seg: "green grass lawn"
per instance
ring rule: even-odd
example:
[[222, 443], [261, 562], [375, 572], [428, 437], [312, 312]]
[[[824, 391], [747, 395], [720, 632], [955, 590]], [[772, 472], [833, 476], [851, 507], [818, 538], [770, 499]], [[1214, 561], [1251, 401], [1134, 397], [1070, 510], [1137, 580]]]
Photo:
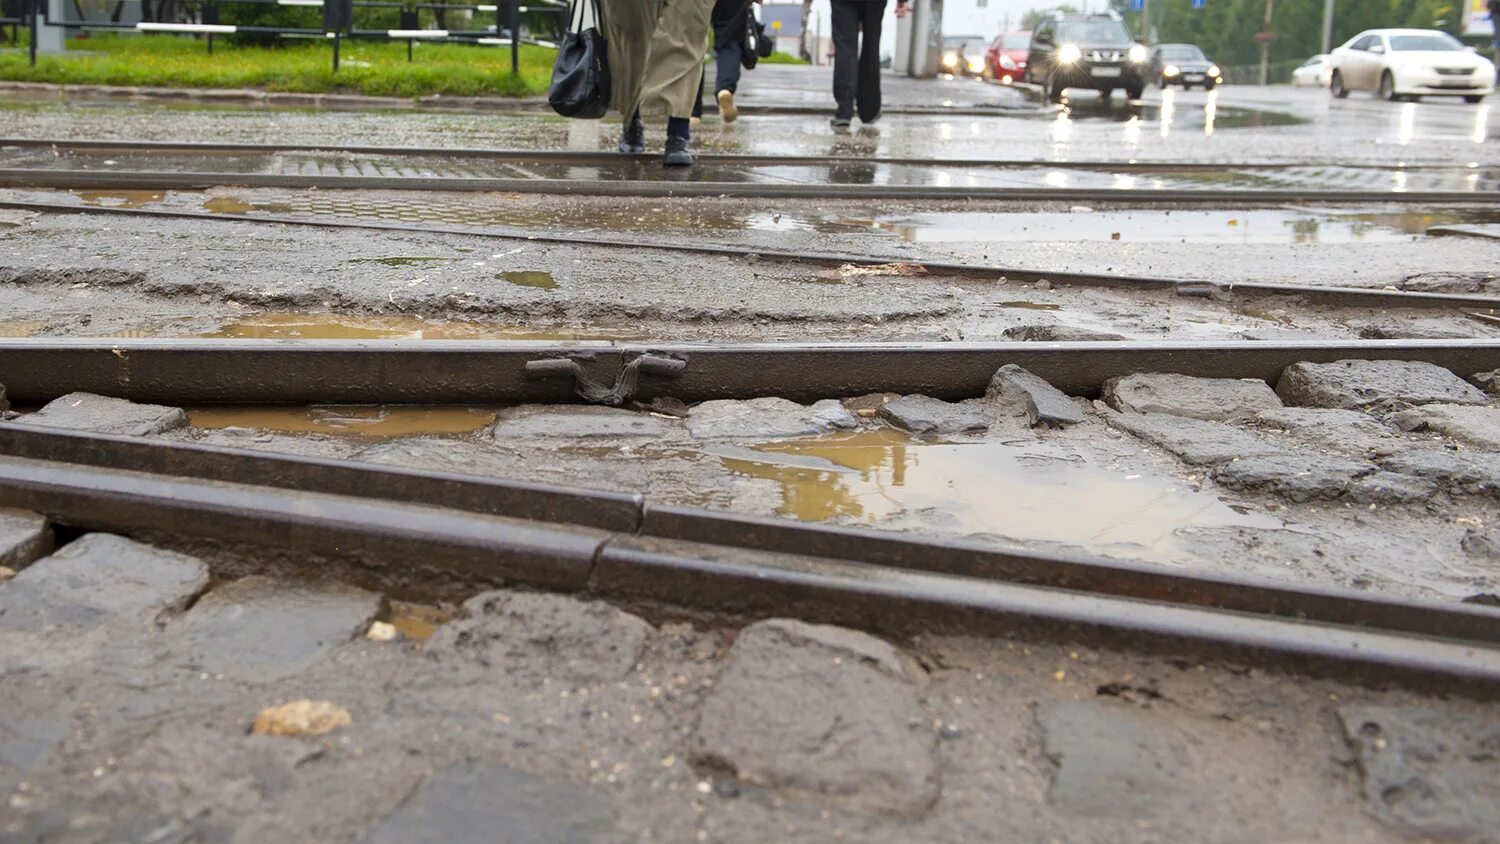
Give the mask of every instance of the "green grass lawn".
[[341, 67], [336, 75], [331, 69], [331, 43], [291, 41], [271, 47], [234, 45], [217, 38], [211, 57], [200, 39], [174, 35], [97, 35], [67, 43], [72, 55], [56, 57], [39, 56], [36, 68], [30, 67], [25, 50], [0, 53], [0, 79], [54, 83], [215, 88], [260, 88], [268, 91], [317, 93], [344, 92], [378, 96], [413, 97], [435, 94], [458, 96], [527, 96], [546, 92], [555, 52], [550, 48], [522, 45], [519, 76], [511, 75], [509, 48], [417, 42], [413, 62], [407, 62], [405, 42], [345, 40], [341, 49]]

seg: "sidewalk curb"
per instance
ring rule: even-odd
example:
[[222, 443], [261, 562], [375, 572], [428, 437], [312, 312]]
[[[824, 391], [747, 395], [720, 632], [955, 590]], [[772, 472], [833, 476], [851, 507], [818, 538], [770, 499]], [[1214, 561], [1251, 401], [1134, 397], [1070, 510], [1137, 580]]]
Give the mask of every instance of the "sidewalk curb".
[[356, 94], [271, 92], [257, 89], [176, 88], [160, 87], [28, 82], [0, 80], [0, 93], [55, 95], [59, 98], [69, 97], [173, 101], [339, 110], [461, 110], [487, 112], [512, 111], [545, 111], [548, 107], [545, 97], [510, 98], [498, 97], [453, 97], [434, 95], [418, 98], [379, 97]]

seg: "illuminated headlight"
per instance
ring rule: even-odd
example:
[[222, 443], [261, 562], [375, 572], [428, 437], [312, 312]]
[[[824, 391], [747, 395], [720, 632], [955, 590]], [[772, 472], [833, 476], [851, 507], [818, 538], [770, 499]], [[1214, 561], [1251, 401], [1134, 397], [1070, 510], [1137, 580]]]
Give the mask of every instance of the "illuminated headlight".
[[984, 61], [980, 58], [970, 58], [968, 61], [968, 65], [970, 72], [978, 73], [983, 71], [984, 67]]
[[1161, 70], [1164, 77], [1174, 77], [1180, 75], [1180, 68], [1175, 65], [1168, 64]]
[[1211, 64], [1207, 71], [1207, 75], [1213, 77], [1219, 77], [1221, 74], [1221, 69], [1215, 64]]
[[1143, 63], [1147, 61], [1148, 57], [1148, 50], [1142, 45], [1137, 44], [1131, 47], [1128, 52], [1127, 56], [1130, 62], [1137, 63]]
[[1007, 55], [1002, 54], [999, 60], [1000, 66], [1005, 69], [1015, 69], [1017, 66], [1016, 62]]
[[1078, 46], [1071, 44], [1064, 44], [1058, 48], [1056, 59], [1059, 64], [1072, 64], [1082, 60], [1082, 54], [1081, 50]]
[[953, 68], [957, 66], [958, 62], [957, 52], [945, 52], [942, 57], [942, 63], [945, 68]]

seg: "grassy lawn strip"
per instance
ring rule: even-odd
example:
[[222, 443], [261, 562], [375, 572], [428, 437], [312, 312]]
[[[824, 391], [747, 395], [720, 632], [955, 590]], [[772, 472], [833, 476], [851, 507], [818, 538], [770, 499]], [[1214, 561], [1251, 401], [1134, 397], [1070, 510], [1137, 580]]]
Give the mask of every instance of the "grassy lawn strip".
[[343, 41], [340, 71], [335, 75], [331, 68], [331, 44], [290, 41], [271, 47], [235, 45], [216, 40], [213, 55], [208, 55], [202, 39], [173, 35], [95, 35], [68, 42], [71, 56], [39, 56], [36, 68], [30, 68], [25, 50], [0, 53], [0, 79], [55, 83], [202, 88], [256, 88], [278, 92], [322, 93], [341, 92], [377, 96], [416, 97], [435, 94], [458, 96], [529, 96], [546, 92], [555, 51], [548, 48], [522, 45], [519, 76], [511, 76], [509, 48], [417, 42], [413, 62], [407, 62], [405, 42]]

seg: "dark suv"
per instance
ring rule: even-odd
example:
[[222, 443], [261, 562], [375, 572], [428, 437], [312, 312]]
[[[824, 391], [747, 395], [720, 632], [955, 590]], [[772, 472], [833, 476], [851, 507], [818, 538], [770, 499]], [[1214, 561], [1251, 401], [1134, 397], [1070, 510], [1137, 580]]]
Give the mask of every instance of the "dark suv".
[[1116, 88], [1124, 88], [1129, 99], [1140, 99], [1149, 73], [1149, 50], [1134, 41], [1124, 24], [1116, 14], [1088, 15], [1068, 15], [1055, 13], [1034, 29], [1027, 65], [1027, 80], [1042, 86], [1049, 101], [1060, 102], [1066, 88], [1086, 88], [1098, 90], [1103, 98], [1109, 98]]

